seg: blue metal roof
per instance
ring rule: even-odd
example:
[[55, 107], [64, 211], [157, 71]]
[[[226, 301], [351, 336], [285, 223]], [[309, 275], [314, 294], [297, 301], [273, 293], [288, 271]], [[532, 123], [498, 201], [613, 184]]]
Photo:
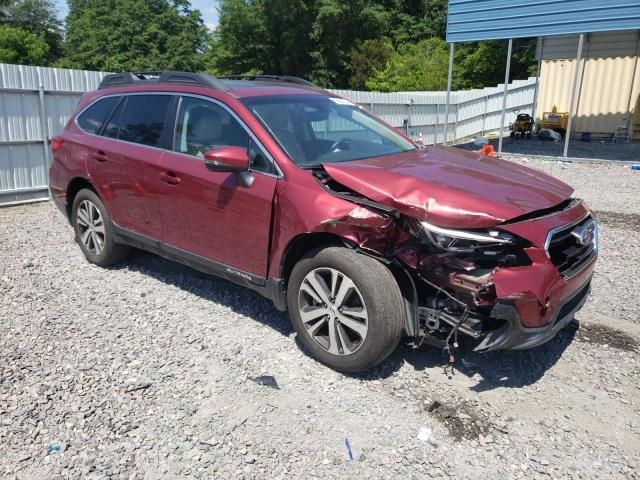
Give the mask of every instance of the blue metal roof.
[[447, 31], [447, 42], [457, 42], [544, 36], [581, 33], [629, 30], [640, 29], [640, 0], [476, 0], [449, 0]]

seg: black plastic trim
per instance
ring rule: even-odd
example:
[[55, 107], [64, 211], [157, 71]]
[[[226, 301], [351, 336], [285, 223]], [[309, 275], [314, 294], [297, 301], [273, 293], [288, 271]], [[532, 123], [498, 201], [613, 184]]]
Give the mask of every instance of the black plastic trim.
[[591, 276], [587, 281], [561, 303], [556, 309], [557, 313], [546, 326], [538, 328], [531, 328], [523, 327], [515, 307], [511, 302], [502, 301], [495, 305], [491, 313], [491, 317], [506, 321], [504, 326], [488, 334], [484, 339], [474, 350], [480, 352], [486, 352], [501, 349], [520, 350], [533, 348], [543, 344], [550, 340], [562, 329], [572, 321], [576, 312], [581, 309], [586, 302], [591, 289]]
[[229, 280], [233, 283], [252, 289], [264, 297], [272, 300], [276, 308], [281, 311], [286, 310], [286, 296], [283, 279], [265, 278], [234, 268], [230, 266], [167, 244], [159, 240], [154, 239], [142, 234], [125, 229], [112, 222], [111, 221], [116, 242], [151, 252], [169, 260], [181, 263], [204, 273]]
[[125, 72], [106, 75], [101, 82], [98, 89], [102, 89], [116, 87], [134, 85], [157, 84], [186, 85], [201, 86], [227, 92], [231, 90], [226, 84], [215, 77], [209, 75], [189, 72], [168, 71], [162, 72]]
[[228, 75], [218, 77], [219, 79], [226, 80], [262, 81], [269, 81], [287, 83], [292, 83], [303, 86], [320, 89], [321, 88], [305, 79], [293, 76], [265, 75]]

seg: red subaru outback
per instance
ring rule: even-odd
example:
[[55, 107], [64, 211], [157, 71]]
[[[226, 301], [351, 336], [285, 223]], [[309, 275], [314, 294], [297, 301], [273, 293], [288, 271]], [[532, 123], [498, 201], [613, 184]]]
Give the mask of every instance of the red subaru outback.
[[106, 76], [98, 89], [85, 95], [61, 135], [52, 140], [53, 158], [50, 185], [55, 201], [75, 229], [76, 239], [88, 261], [103, 266], [123, 260], [132, 245], [246, 286], [271, 299], [279, 310], [287, 310], [300, 339], [313, 357], [334, 368], [346, 372], [362, 371], [378, 364], [393, 351], [403, 335], [452, 350], [459, 334], [477, 351], [530, 348], [548, 341], [569, 322], [586, 301], [598, 251], [597, 223], [583, 201], [572, 197], [572, 188], [546, 174], [508, 162], [448, 147], [418, 148], [412, 141], [359, 106], [297, 78], [266, 76], [216, 78], [198, 74], [166, 72], [154, 76], [126, 73]]

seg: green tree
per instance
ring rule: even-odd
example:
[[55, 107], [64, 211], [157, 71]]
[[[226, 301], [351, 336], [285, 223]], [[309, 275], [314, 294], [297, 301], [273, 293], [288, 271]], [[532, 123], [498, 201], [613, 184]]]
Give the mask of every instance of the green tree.
[[390, 41], [386, 39], [374, 39], [372, 40], [366, 40], [352, 50], [351, 55], [351, 74], [349, 80], [349, 87], [358, 90], [362, 90], [366, 89], [366, 83], [376, 71], [384, 70], [389, 60], [395, 51]]
[[433, 37], [437, 37], [444, 38], [446, 30], [447, 6], [449, 1], [445, 0], [393, 0], [388, 3], [387, 7], [391, 13], [391, 18], [389, 28], [389, 34], [396, 45], [408, 43], [415, 43], [421, 40]]
[[51, 0], [2, 0], [0, 3], [0, 21], [3, 24], [18, 27], [24, 31], [29, 32], [42, 39], [46, 42], [48, 47], [46, 57], [40, 64], [47, 65], [51, 64], [61, 57], [63, 51], [62, 46], [63, 38], [61, 22], [57, 19], [56, 10], [54, 4]]
[[[266, 73], [295, 75], [307, 78], [322, 86], [341, 88], [375, 88], [384, 90], [405, 89], [445, 89], [446, 85], [448, 46], [444, 44], [448, 0], [219, 0], [220, 24], [210, 40], [210, 48], [203, 57], [208, 70], [217, 73]], [[463, 43], [456, 49], [454, 87], [473, 88], [496, 84], [503, 81], [507, 42]], [[535, 41], [515, 41], [512, 78], [524, 78], [535, 63], [533, 52]]]
[[206, 48], [207, 34], [200, 12], [192, 9], [189, 0], [69, 0], [69, 12], [67, 23], [64, 66], [72, 68], [92, 69], [107, 71], [177, 70], [196, 71], [203, 68], [203, 54]]
[[318, 11], [311, 30], [310, 37], [313, 43], [313, 48], [309, 53], [313, 62], [310, 77], [312, 81], [326, 87], [333, 86], [337, 88], [347, 87], [350, 73], [350, 54], [354, 46], [360, 40], [377, 38], [384, 34], [389, 21], [389, 12], [379, 3], [366, 0], [317, 0]]
[[[494, 41], [475, 42], [462, 44], [456, 47], [454, 70], [454, 80], [453, 85], [454, 89], [462, 89], [479, 88], [496, 85], [504, 82], [508, 45], [506, 40]], [[510, 80], [517, 79], [525, 79], [531, 75], [535, 75], [536, 66], [535, 53], [536, 39], [525, 39], [523, 40], [514, 40], [511, 64]]]
[[270, 48], [267, 39], [267, 30], [264, 19], [262, 18], [263, 6], [261, 1], [229, 0], [220, 1], [219, 15], [219, 25], [214, 34], [210, 38], [210, 48], [205, 57], [206, 67], [214, 73], [223, 74], [252, 74], [263, 73], [269, 70], [271, 61]]
[[21, 28], [4, 24], [0, 26], [0, 63], [6, 63], [30, 65], [43, 65], [46, 61], [49, 51], [49, 46], [43, 37], [36, 35]]
[[392, 56], [383, 70], [377, 70], [374, 74], [366, 83], [369, 89], [383, 92], [445, 90], [447, 85], [447, 79], [449, 50], [443, 39], [435, 37], [414, 44], [405, 44]]

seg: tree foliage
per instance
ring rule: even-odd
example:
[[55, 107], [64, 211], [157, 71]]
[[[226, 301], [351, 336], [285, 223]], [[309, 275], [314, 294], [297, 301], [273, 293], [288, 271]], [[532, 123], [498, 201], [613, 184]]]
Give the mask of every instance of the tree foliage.
[[195, 72], [203, 67], [203, 52], [206, 46], [207, 34], [200, 12], [192, 9], [188, 0], [69, 0], [69, 10], [67, 24], [64, 67], [113, 71], [128, 70], [132, 71], [176, 69]]
[[447, 85], [449, 49], [443, 39], [435, 37], [421, 41], [416, 44], [406, 44], [391, 56], [384, 69], [375, 71], [373, 76], [366, 82], [366, 86], [372, 90], [385, 92], [402, 91], [424, 91], [445, 90]]
[[0, 63], [6, 63], [30, 65], [41, 65], [45, 63], [49, 52], [49, 47], [44, 38], [21, 28], [4, 24], [0, 26]]
[[[220, 24], [211, 39], [206, 64], [210, 71], [218, 73], [263, 73], [296, 75], [308, 78], [322, 86], [341, 88], [370, 88], [382, 90], [446, 89], [448, 47], [444, 42], [447, 8], [447, 0], [219, 0]], [[455, 58], [454, 87], [475, 88], [502, 82], [506, 55], [506, 42], [481, 42], [461, 45]], [[525, 77], [534, 62], [533, 41], [519, 41], [513, 64], [513, 78]]]
[[[38, 60], [39, 64], [51, 65], [62, 56], [63, 48], [63, 41], [62, 26], [57, 17], [54, 3], [50, 0], [0, 0], [0, 21], [2, 25], [18, 28], [23, 33], [13, 30], [9, 33], [8, 29], [4, 34], [6, 43], [11, 38], [15, 39], [22, 35], [27, 43], [13, 52], [18, 57], [24, 55], [25, 48], [29, 48], [35, 54], [41, 50], [41, 39], [45, 42], [47, 46], [44, 59]], [[32, 36], [25, 36], [24, 33], [30, 33]], [[30, 58], [39, 58], [37, 53], [36, 57]]]
[[[29, 63], [111, 71], [176, 70], [196, 71], [205, 70], [215, 74], [268, 74], [301, 76], [325, 87], [379, 90], [383, 91], [438, 90], [446, 88], [449, 48], [444, 41], [448, 0], [218, 0], [219, 26], [212, 32], [206, 29], [199, 11], [193, 9], [189, 0], [70, 0], [64, 42], [61, 25], [56, 16], [53, 0], [0, 0], [0, 25], [4, 25], [2, 32], [2, 58]], [[453, 88], [478, 88], [503, 82], [507, 49], [505, 40], [457, 44], [454, 65]], [[516, 40], [512, 62], [512, 78], [524, 78], [535, 71], [535, 40]]]
[[350, 63], [351, 73], [349, 80], [349, 86], [354, 89], [363, 90], [367, 88], [367, 81], [378, 71], [384, 70], [388, 62], [395, 52], [394, 47], [388, 39], [376, 39], [364, 41], [352, 50]]

